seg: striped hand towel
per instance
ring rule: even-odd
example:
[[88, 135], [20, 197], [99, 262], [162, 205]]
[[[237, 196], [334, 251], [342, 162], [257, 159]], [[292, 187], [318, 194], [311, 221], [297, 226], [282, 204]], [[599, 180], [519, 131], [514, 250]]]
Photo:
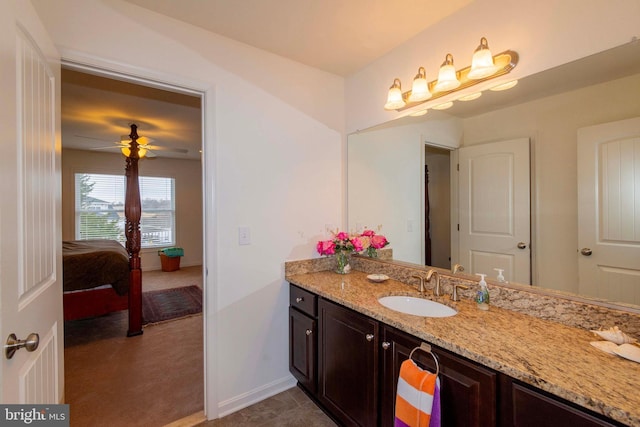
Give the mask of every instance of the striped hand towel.
[[420, 368], [411, 360], [406, 360], [401, 366], [397, 390], [394, 427], [436, 427], [440, 425], [440, 385], [436, 374], [431, 373]]

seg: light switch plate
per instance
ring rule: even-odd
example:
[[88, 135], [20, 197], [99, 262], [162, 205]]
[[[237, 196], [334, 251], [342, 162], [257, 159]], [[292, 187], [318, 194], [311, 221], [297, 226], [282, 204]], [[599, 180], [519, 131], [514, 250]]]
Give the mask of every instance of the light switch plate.
[[246, 226], [242, 226], [238, 228], [238, 237], [239, 245], [247, 245], [251, 244], [251, 241], [250, 228]]

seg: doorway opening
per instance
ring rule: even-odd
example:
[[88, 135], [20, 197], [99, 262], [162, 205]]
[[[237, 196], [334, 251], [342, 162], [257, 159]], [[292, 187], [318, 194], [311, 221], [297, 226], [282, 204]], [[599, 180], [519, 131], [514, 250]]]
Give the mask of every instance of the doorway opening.
[[[138, 134], [149, 139], [150, 157], [141, 159], [139, 166], [141, 180], [172, 182], [172, 186], [163, 193], [154, 188], [141, 195], [143, 215], [141, 226], [142, 289], [144, 294], [194, 286], [200, 289], [201, 301], [205, 289], [204, 224], [204, 164], [202, 160], [203, 122], [203, 94], [191, 90], [86, 68], [67, 62], [62, 69], [62, 236], [64, 241], [83, 239], [78, 227], [84, 207], [79, 205], [78, 175], [92, 179], [90, 187], [94, 191], [85, 195], [98, 210], [91, 214], [101, 221], [107, 220], [117, 235], [120, 190], [104, 191], [97, 180], [124, 177], [125, 158], [120, 151], [120, 142], [132, 122], [138, 126]], [[165, 424], [198, 412], [204, 417], [204, 315], [200, 313], [147, 325], [142, 336], [127, 338], [127, 310], [65, 321], [65, 395], [77, 425], [87, 424], [82, 420], [99, 418], [112, 425], [133, 425], [138, 418], [141, 424]], [[163, 267], [159, 251], [168, 247], [179, 247], [182, 251], [180, 268], [172, 272]], [[115, 179], [107, 185], [118, 187]]]

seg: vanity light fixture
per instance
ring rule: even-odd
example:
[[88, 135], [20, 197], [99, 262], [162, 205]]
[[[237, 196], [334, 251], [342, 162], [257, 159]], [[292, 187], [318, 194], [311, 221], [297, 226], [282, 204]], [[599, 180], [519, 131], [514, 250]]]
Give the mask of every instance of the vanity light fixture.
[[492, 91], [501, 91], [509, 89], [514, 87], [518, 84], [518, 80], [513, 80], [498, 85], [491, 88], [489, 89]]
[[462, 101], [470, 101], [479, 98], [482, 94], [482, 92], [476, 92], [474, 93], [473, 93], [457, 98], [457, 100]]
[[[447, 54], [444, 62], [440, 68], [438, 79], [427, 83], [423, 66], [419, 68], [410, 91], [402, 93], [400, 79], [396, 77], [389, 91], [384, 109], [401, 111], [429, 101], [430, 102], [441, 97], [447, 96], [453, 93], [507, 74], [518, 64], [519, 56], [515, 51], [507, 50], [492, 57], [486, 38], [482, 37], [479, 45], [474, 53], [471, 66], [455, 71], [452, 54]], [[498, 90], [501, 85], [491, 90]]]
[[432, 95], [429, 89], [427, 80], [426, 79], [426, 73], [424, 67], [419, 67], [418, 72], [413, 81], [412, 88], [409, 98], [409, 102], [417, 102], [424, 101], [432, 97]]
[[473, 55], [471, 68], [468, 74], [468, 78], [476, 80], [493, 75], [496, 71], [496, 67], [494, 64], [493, 58], [486, 38], [482, 37], [479, 45]]
[[453, 57], [449, 52], [446, 57], [439, 70], [438, 79], [434, 87], [434, 92], [444, 92], [453, 90], [459, 87], [461, 84], [457, 76], [453, 61]]
[[399, 109], [405, 106], [405, 102], [403, 96], [401, 88], [401, 82], [397, 77], [389, 89], [388, 94], [387, 101], [384, 107], [387, 110]]
[[413, 117], [419, 117], [427, 114], [428, 110], [429, 109], [422, 109], [424, 110], [419, 110], [410, 114], [409, 115]]
[[449, 108], [453, 106], [453, 102], [452, 101], [448, 101], [450, 102], [446, 102], [432, 107], [430, 107], [436, 110], [444, 110]]

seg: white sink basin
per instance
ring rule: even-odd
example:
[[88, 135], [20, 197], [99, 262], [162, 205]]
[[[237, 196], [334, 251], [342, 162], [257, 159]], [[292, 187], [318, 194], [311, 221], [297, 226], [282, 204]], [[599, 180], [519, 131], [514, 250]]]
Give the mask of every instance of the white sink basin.
[[388, 308], [402, 313], [426, 317], [448, 317], [457, 314], [457, 311], [452, 308], [440, 303], [426, 299], [406, 296], [387, 296], [378, 299], [379, 303]]

